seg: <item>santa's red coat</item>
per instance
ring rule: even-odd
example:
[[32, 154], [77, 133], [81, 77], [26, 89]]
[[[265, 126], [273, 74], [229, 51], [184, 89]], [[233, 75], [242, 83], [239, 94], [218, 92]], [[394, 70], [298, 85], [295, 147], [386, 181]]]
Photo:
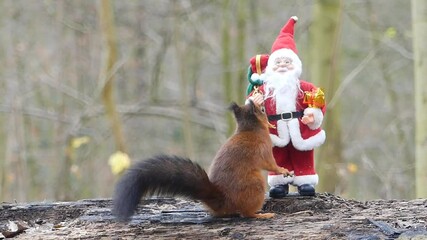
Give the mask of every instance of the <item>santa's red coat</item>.
[[[302, 80], [300, 80], [300, 88], [303, 92], [299, 92], [295, 100], [295, 104], [293, 104], [287, 109], [282, 108], [275, 103], [277, 103], [276, 98], [266, 98], [264, 104], [267, 115], [273, 115], [280, 114], [283, 112], [295, 112], [303, 111], [313, 113], [315, 120], [315, 124], [310, 125], [306, 125], [301, 122], [301, 118], [297, 119], [287, 120], [271, 121], [270, 123], [276, 127], [274, 128], [270, 128], [270, 133], [275, 136], [272, 136], [273, 145], [280, 147], [286, 146], [290, 141], [297, 150], [306, 151], [311, 150], [321, 145], [326, 140], [325, 132], [321, 129], [320, 124], [322, 123], [326, 108], [326, 104], [322, 109], [313, 108], [309, 107], [307, 103], [304, 103], [304, 92], [311, 92], [317, 89], [313, 84]], [[264, 94], [264, 84], [258, 88]]]
[[[269, 122], [276, 128], [270, 128], [270, 136], [274, 146], [273, 151], [276, 161], [279, 166], [284, 167], [291, 171], [294, 171], [295, 177], [287, 179], [280, 176], [272, 176], [276, 173], [269, 173], [269, 183], [271, 187], [278, 184], [286, 184], [290, 183], [296, 185], [309, 184], [316, 185], [319, 180], [314, 168], [314, 158], [313, 149], [323, 144], [326, 137], [325, 132], [320, 128], [326, 108], [326, 105], [322, 109], [310, 107], [304, 101], [304, 92], [312, 92], [317, 89], [312, 83], [300, 80], [300, 87], [301, 91], [297, 94], [296, 99], [292, 99], [278, 100], [278, 95], [274, 98], [266, 98], [264, 103], [267, 115], [273, 115], [280, 114], [284, 112], [298, 112], [313, 113], [315, 123], [307, 125], [302, 123], [301, 118], [297, 118], [289, 120], [281, 120]], [[264, 94], [264, 84], [258, 89]]]

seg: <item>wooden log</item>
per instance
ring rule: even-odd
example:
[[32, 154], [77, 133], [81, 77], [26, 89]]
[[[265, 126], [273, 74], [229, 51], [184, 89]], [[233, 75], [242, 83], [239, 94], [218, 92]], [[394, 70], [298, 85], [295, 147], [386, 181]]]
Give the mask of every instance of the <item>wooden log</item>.
[[[138, 237], [149, 239], [178, 239], [182, 238], [193, 239], [356, 239], [360, 238], [381, 239], [392, 237], [427, 237], [426, 227], [427, 211], [427, 200], [423, 199], [411, 200], [381, 200], [362, 202], [344, 199], [330, 194], [318, 194], [314, 197], [304, 197], [294, 196], [282, 199], [266, 199], [263, 211], [277, 213], [273, 219], [260, 220], [236, 217], [228, 218], [215, 218], [209, 215], [199, 202], [180, 199], [162, 198], [154, 198], [142, 200], [134, 216], [127, 223], [117, 222], [111, 213], [112, 199], [90, 199], [73, 202], [6, 203], [0, 204], [0, 233], [16, 237], [20, 239], [91, 239], [110, 238], [131, 239]], [[11, 223], [20, 224], [23, 228], [15, 233], [10, 230]]]

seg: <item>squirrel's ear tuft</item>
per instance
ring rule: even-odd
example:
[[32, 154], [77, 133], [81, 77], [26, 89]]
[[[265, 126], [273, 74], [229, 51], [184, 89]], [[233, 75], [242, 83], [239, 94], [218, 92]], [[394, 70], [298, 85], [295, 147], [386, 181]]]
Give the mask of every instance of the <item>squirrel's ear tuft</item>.
[[240, 108], [236, 102], [232, 102], [229, 107], [228, 109], [232, 111], [234, 111]]
[[229, 110], [233, 111], [233, 112], [236, 116], [240, 111], [241, 108], [240, 107], [236, 102], [232, 102], [229, 107]]

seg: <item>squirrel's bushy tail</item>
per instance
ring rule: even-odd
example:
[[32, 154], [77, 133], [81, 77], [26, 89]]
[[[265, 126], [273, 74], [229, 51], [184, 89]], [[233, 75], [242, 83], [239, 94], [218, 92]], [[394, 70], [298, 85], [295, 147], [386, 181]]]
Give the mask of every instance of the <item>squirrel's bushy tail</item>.
[[141, 197], [154, 195], [163, 196], [181, 196], [204, 202], [210, 208], [214, 211], [219, 209], [224, 199], [222, 193], [210, 182], [207, 174], [200, 165], [188, 159], [175, 156], [160, 155], [137, 163], [132, 166], [122, 177], [117, 184], [115, 190], [113, 200], [113, 212], [120, 220], [127, 220], [133, 213], [140, 201]]

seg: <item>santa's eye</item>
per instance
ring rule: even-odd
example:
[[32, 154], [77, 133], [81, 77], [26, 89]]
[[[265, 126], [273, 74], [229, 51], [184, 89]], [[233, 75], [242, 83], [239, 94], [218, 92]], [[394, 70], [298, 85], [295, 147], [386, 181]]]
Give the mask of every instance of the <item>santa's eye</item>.
[[265, 107], [263, 106], [262, 105], [260, 109], [262, 113], [265, 113]]
[[292, 63], [292, 59], [291, 59], [287, 57], [278, 57], [280, 58], [276, 58], [274, 62], [275, 65], [291, 65]]

